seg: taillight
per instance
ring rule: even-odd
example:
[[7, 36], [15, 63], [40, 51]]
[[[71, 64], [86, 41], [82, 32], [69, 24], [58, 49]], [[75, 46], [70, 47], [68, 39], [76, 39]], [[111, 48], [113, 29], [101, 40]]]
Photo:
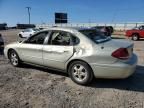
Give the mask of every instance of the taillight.
[[112, 53], [112, 56], [119, 59], [125, 60], [129, 58], [129, 54], [126, 48], [120, 48], [118, 49]]

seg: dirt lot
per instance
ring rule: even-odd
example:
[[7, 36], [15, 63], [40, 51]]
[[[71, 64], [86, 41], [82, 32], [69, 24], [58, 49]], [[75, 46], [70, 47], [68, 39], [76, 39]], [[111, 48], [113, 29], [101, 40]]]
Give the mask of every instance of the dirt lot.
[[[88, 86], [81, 86], [76, 84], [72, 82], [70, 78], [65, 74], [53, 71], [32, 66], [26, 65], [20, 68], [15, 68], [5, 59], [3, 55], [0, 56], [0, 108], [144, 108], [144, 40], [135, 42], [135, 46], [134, 51], [139, 57], [139, 61], [138, 66], [134, 75], [127, 79], [119, 80], [94, 79], [92, 84]], [[4, 37], [6, 44], [15, 41], [19, 40], [16, 35], [19, 30], [11, 30], [7, 31], [0, 31]]]

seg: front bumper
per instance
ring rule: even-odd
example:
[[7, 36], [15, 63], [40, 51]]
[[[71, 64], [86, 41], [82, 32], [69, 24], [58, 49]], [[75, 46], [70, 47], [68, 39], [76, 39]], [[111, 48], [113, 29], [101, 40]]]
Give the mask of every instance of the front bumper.
[[97, 78], [108, 78], [115, 79], [126, 78], [130, 76], [135, 72], [138, 60], [137, 56], [135, 54], [126, 62], [124, 62], [120, 61], [113, 64], [100, 64], [92, 63], [90, 64], [94, 73], [94, 76]]

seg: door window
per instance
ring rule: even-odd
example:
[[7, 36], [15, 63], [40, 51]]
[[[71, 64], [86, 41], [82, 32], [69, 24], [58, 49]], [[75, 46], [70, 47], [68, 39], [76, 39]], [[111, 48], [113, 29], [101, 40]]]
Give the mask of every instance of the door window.
[[43, 44], [46, 37], [48, 33], [49, 32], [41, 32], [37, 34], [36, 34], [28, 39], [29, 40], [25, 41], [25, 43], [36, 44]]
[[51, 37], [49, 43], [49, 44], [54, 45], [62, 45], [66, 46], [71, 45], [71, 35], [68, 33], [67, 32], [55, 31], [56, 32], [52, 32]]
[[142, 26], [142, 30], [144, 30], [144, 26]]
[[25, 29], [24, 32], [31, 32], [31, 30], [29, 29]]
[[53, 31], [51, 34], [48, 44], [53, 45], [61, 45], [66, 46], [75, 45], [79, 44], [80, 41], [79, 38], [70, 33], [62, 31]]

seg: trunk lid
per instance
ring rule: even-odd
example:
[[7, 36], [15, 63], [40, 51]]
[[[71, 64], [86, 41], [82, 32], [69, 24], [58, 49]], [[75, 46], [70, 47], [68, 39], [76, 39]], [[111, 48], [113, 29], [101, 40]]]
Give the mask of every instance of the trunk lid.
[[133, 42], [127, 41], [128, 40], [119, 39], [117, 40], [113, 40], [102, 43], [101, 42], [102, 47], [104, 47], [106, 49], [113, 50], [114, 51], [120, 48], [126, 48], [128, 52], [129, 56], [129, 59], [131, 57], [133, 53], [133, 49], [134, 45]]

